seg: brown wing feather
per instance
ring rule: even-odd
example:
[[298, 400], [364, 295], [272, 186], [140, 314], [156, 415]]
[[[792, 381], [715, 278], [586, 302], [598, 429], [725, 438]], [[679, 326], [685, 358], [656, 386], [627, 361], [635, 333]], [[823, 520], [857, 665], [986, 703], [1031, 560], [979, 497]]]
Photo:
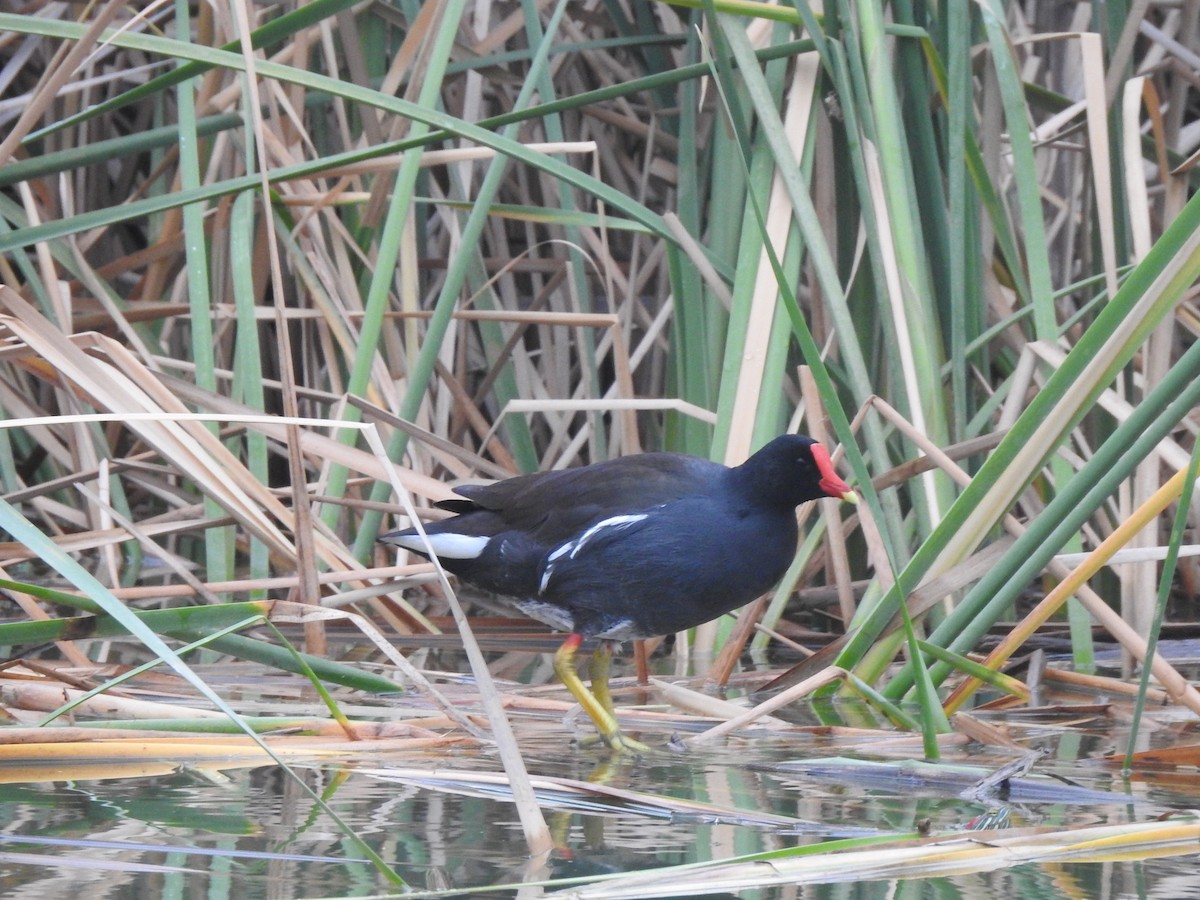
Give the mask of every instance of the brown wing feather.
[[[698, 492], [698, 484], [715, 486], [724, 466], [694, 457], [673, 453], [646, 453], [598, 463], [585, 467], [519, 476], [489, 485], [466, 485], [454, 489], [478, 508], [495, 512], [513, 529], [536, 529], [551, 518], [558, 528], [569, 530], [614, 509], [628, 512], [651, 508]], [[451, 501], [454, 511], [462, 511], [462, 501]]]

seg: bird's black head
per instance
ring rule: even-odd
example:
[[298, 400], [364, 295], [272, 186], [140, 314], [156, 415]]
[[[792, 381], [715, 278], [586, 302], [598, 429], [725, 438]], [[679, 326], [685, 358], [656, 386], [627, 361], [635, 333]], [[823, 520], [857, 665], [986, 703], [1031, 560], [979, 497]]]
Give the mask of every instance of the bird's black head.
[[857, 497], [834, 470], [827, 449], [822, 445], [808, 436], [787, 434], [773, 439], [732, 472], [740, 489], [755, 497], [758, 502], [771, 506], [792, 508], [808, 500], [831, 497], [856, 503]]

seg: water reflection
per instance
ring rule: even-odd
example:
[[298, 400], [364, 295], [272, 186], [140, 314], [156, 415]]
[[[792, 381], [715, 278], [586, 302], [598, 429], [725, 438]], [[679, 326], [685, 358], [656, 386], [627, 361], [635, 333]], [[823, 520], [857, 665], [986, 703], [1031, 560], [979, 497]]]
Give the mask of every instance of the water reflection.
[[[84, 890], [103, 897], [188, 896], [274, 897], [364, 896], [388, 890], [388, 883], [355, 844], [294, 780], [272, 766], [222, 771], [186, 769], [157, 777], [0, 784], [0, 892], [6, 897], [68, 897]], [[902, 766], [841, 778], [817, 740], [765, 739], [684, 753], [660, 752], [639, 760], [611, 760], [604, 752], [570, 750], [560, 730], [523, 743], [532, 773], [693, 800], [746, 815], [741, 820], [705, 821], [705, 815], [659, 815], [620, 804], [550, 812], [550, 822], [561, 848], [547, 863], [542, 877], [569, 878], [695, 862], [812, 843], [857, 831], [899, 835], [964, 829], [972, 819], [996, 812], [931, 780], [918, 784], [902, 776]], [[483, 887], [527, 879], [526, 843], [513, 808], [502, 796], [474, 796], [373, 777], [356, 765], [320, 764], [297, 767], [297, 773], [368, 846], [412, 884], [452, 887], [480, 896]], [[1024, 796], [1003, 805], [1013, 826], [1143, 821], [1169, 808], [1194, 808], [1200, 791], [1194, 780], [1126, 782], [1111, 770], [1093, 770], [1060, 759], [1045, 770], [1070, 777], [1075, 786], [1044, 796]], [[1121, 863], [1025, 866], [979, 875], [957, 875], [943, 880], [952, 895], [976, 890], [1031, 896], [1198, 896], [1190, 858]], [[500, 769], [486, 751], [370, 757], [370, 768], [449, 773]], [[790, 829], [754, 821], [765, 814], [805, 823]], [[805, 888], [806, 896], [847, 896], [831, 887]], [[864, 886], [856, 896], [885, 896], [883, 882]], [[767, 889], [737, 896], [784, 896]], [[821, 766], [803, 761], [825, 757]]]
[[[963, 786], [1014, 758], [962, 740], [946, 746], [945, 758], [975, 770], [923, 769], [908, 762], [921, 756], [919, 738], [885, 732], [867, 707], [839, 704], [793, 706], [784, 712], [801, 730], [759, 734], [678, 752], [667, 749], [669, 732], [641, 735], [660, 749], [638, 760], [574, 746], [560, 714], [521, 710], [521, 744], [531, 774], [606, 786], [612, 792], [584, 798], [566, 794], [546, 801], [547, 817], [560, 849], [547, 860], [530, 862], [521, 824], [503, 789], [487, 791], [454, 784], [457, 773], [498, 773], [502, 768], [487, 747], [466, 746], [438, 752], [368, 753], [353, 760], [310, 762], [294, 767], [295, 778], [275, 767], [235, 763], [180, 767], [176, 763], [92, 764], [86, 768], [0, 766], [0, 896], [13, 898], [191, 896], [248, 898], [366, 896], [387, 892], [392, 885], [368, 856], [375, 854], [414, 887], [457, 889], [473, 897], [515, 895], [489, 886], [633, 871], [799, 847], [847, 837], [959, 833], [983, 825], [1013, 829], [1143, 822], [1169, 810], [1200, 808], [1200, 780], [1180, 769], [1126, 780], [1115, 769], [1085, 763], [1125, 745], [1119, 716], [1077, 709], [1068, 722], [1034, 712], [1005, 714], [1004, 726], [1021, 729], [1022, 745], [1048, 751], [1027, 782], [1014, 783], [995, 796], [964, 800]], [[885, 881], [739, 890], [741, 898], [987, 896], [1096, 896], [1199, 897], [1191, 858], [1024, 866], [918, 882]], [[1166, 724], [1157, 740], [1192, 741], [1187, 727]], [[351, 837], [301, 786], [320, 796], [353, 833]], [[659, 796], [704, 804], [684, 809], [653, 800]], [[520, 896], [538, 896], [541, 889], [527, 886]]]

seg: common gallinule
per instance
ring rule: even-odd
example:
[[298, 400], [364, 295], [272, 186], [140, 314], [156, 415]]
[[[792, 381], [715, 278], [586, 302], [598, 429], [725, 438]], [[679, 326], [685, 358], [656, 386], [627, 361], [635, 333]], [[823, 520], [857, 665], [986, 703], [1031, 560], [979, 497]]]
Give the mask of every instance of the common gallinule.
[[[826, 448], [806, 436], [784, 435], [771, 441], [741, 465], [732, 468], [697, 457], [667, 451], [634, 455], [577, 468], [519, 476], [488, 485], [470, 485], [454, 488], [461, 497], [436, 503], [458, 515], [425, 525], [428, 545], [413, 527], [386, 534], [381, 540], [427, 556], [431, 547], [445, 568], [469, 583], [507, 599], [522, 612], [570, 635], [554, 656], [554, 670], [614, 750], [644, 748], [622, 735], [615, 718], [607, 678], [612, 649], [608, 642], [670, 634], [702, 624], [747, 603], [771, 588], [781, 577], [795, 554], [798, 537], [795, 509], [800, 503], [827, 496], [855, 502], [857, 497], [834, 470]], [[591, 692], [575, 672], [574, 657], [583, 640], [603, 639], [591, 665]]]

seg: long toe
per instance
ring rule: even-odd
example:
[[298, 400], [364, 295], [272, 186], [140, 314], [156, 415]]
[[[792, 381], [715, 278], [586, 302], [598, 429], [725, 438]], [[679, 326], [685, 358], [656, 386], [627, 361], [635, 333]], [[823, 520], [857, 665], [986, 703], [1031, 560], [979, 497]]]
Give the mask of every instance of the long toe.
[[590, 747], [595, 745], [604, 744], [614, 753], [630, 754], [639, 756], [649, 752], [651, 748], [647, 745], [629, 736], [619, 728], [613, 730], [579, 738], [578, 744], [582, 747]]
[[639, 741], [629, 737], [619, 729], [614, 733], [601, 736], [613, 752], [620, 753], [626, 753], [640, 756], [650, 751], [649, 746]]

